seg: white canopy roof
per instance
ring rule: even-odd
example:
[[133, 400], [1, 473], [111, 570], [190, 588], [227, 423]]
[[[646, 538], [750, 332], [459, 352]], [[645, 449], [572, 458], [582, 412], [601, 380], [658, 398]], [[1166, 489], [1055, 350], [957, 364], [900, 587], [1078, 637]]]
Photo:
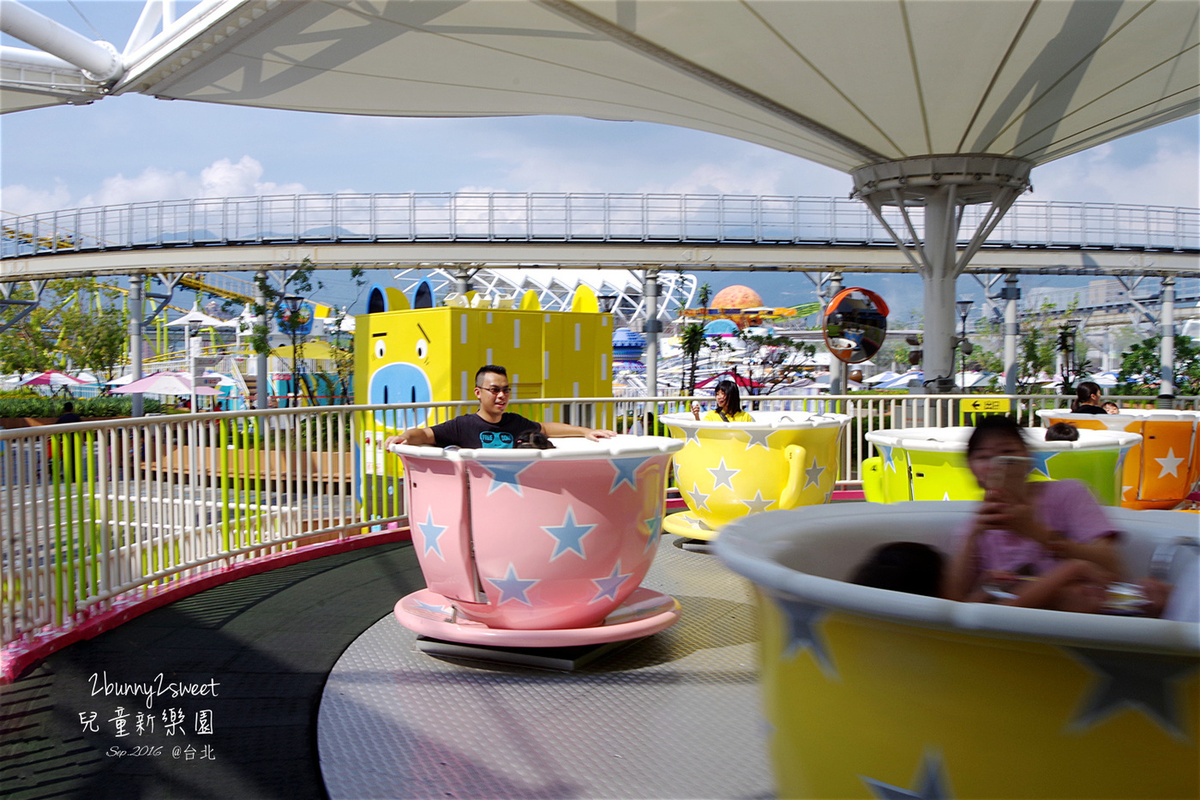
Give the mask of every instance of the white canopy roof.
[[176, 326], [183, 327], [193, 325], [200, 327], [236, 327], [236, 320], [223, 320], [204, 313], [194, 304], [192, 309], [183, 315], [167, 323], [167, 326]]
[[1046, 162], [1127, 134], [1196, 113], [1200, 99], [1200, 5], [1184, 0], [917, 0], [705, 0], [462, 0], [458, 2], [281, 2], [277, 0], [206, 0], [155, 38], [131, 51], [112, 93], [139, 92], [159, 97], [333, 113], [432, 117], [549, 114], [660, 122], [734, 136], [848, 171], [866, 164], [932, 154], [987, 153]]

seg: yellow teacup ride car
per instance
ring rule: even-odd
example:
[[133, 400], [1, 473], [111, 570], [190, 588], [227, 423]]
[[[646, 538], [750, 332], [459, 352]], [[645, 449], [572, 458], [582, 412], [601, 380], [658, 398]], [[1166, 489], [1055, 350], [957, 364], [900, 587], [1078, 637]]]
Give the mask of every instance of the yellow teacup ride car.
[[674, 437], [686, 440], [683, 449], [674, 455], [674, 478], [689, 510], [666, 516], [662, 527], [668, 532], [691, 539], [712, 540], [726, 523], [752, 513], [828, 503], [840, 470], [841, 439], [850, 419], [848, 415], [785, 411], [754, 411], [754, 422], [698, 422], [691, 413], [672, 413], [659, 417]]
[[1044, 409], [1036, 412], [1046, 426], [1056, 422], [1065, 422], [1082, 430], [1117, 431], [1140, 434], [1142, 439], [1125, 460], [1122, 473], [1120, 504], [1125, 507], [1139, 509], [1172, 509], [1184, 503], [1189, 494], [1200, 487], [1200, 412], [1147, 409], [1124, 410], [1117, 414], [1092, 415], [1071, 413], [1069, 409]]
[[1176, 584], [1162, 619], [1087, 614], [953, 601], [854, 585], [843, 581], [875, 546], [894, 541], [922, 542], [949, 553], [954, 529], [969, 520], [976, 503], [939, 501], [892, 504], [841, 504], [766, 514], [728, 524], [714, 545], [719, 559], [754, 583], [761, 615], [761, 675], [769, 745], [778, 798], [960, 797], [965, 798], [1194, 798], [1200, 795], [1200, 608], [1200, 544], [1193, 516], [1163, 511], [1106, 510], [1125, 535], [1120, 546], [1131, 578], [1147, 575], [1155, 564], [1166, 581]]
[[[912, 500], [981, 500], [984, 494], [966, 464], [966, 444], [974, 428], [967, 427], [923, 428], [870, 431], [865, 437], [880, 455], [862, 461], [863, 493], [869, 502], [891, 503]], [[1120, 503], [1122, 465], [1132, 451], [1141, 444], [1141, 435], [1115, 431], [1080, 430], [1078, 441], [1045, 441], [1045, 429], [1027, 428], [1022, 433], [1034, 463], [1030, 481], [1073, 479], [1086, 483], [1102, 505], [1114, 506]]]

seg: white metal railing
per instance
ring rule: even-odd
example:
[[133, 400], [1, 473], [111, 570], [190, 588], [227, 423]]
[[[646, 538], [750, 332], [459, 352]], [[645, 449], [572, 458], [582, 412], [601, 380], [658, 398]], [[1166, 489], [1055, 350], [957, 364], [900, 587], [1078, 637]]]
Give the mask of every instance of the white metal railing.
[[[860, 244], [893, 248], [893, 241], [863, 203], [846, 198], [714, 195], [461, 192], [457, 193], [329, 194], [212, 198], [134, 203], [3, 217], [0, 259], [45, 253], [134, 248], [319, 241], [323, 242], [520, 241], [782, 244]], [[1192, 251], [1200, 250], [1200, 209], [1115, 204], [1029, 201], [1014, 204], [984, 246], [1024, 248], [1105, 248]], [[974, 206], [965, 209], [963, 231], [971, 231], [984, 209]], [[918, 213], [916, 235], [924, 235]], [[897, 217], [894, 229], [906, 229]]]
[[[418, 424], [433, 424], [475, 407], [472, 402], [386, 406], [328, 406], [262, 411], [169, 415], [0, 431], [0, 593], [3, 597], [2, 629], [5, 654], [58, 638], [87, 620], [227, 566], [318, 543], [406, 525], [404, 487], [398, 459], [382, 453], [385, 432]], [[955, 425], [959, 397], [918, 395], [748, 396], [750, 409], [848, 413], [853, 419], [844, 438], [839, 484], [843, 489], [861, 483], [860, 465], [871, 453], [864, 434], [879, 429]], [[533, 419], [562, 421], [641, 434], [667, 433], [655, 415], [687, 409], [692, 396], [652, 398], [599, 398], [514, 401], [513, 410]], [[1022, 422], [1037, 426], [1036, 409], [1061, 406], [1062, 397], [1018, 397]], [[1153, 398], [1118, 398], [1123, 407], [1154, 403]], [[1199, 408], [1198, 398], [1180, 399], [1179, 407]]]

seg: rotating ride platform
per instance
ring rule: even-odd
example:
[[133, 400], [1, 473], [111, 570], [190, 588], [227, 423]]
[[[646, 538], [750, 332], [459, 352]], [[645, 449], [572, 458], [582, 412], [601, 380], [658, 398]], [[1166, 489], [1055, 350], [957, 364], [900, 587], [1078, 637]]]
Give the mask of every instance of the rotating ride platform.
[[328, 676], [318, 710], [317, 740], [322, 778], [331, 800], [357, 800], [364, 798], [490, 797], [667, 798], [726, 797], [765, 798], [773, 796], [756, 668], [757, 628], [749, 584], [711, 556], [684, 551], [675, 537], [656, 537], [656, 556], [640, 588], [678, 599], [681, 611], [678, 623], [653, 636], [634, 640], [568, 672], [552, 665], [539, 669], [528, 664], [492, 663], [442, 652], [432, 658], [423, 649], [420, 635], [386, 614], [345, 649]]

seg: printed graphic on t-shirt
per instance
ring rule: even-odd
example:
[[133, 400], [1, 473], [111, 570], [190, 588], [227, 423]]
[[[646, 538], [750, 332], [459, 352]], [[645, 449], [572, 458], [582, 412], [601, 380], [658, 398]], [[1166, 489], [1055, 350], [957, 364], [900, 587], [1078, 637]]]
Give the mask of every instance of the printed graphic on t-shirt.
[[502, 431], [481, 431], [479, 435], [482, 447], [486, 449], [512, 449], [514, 446], [514, 437], [510, 433]]

